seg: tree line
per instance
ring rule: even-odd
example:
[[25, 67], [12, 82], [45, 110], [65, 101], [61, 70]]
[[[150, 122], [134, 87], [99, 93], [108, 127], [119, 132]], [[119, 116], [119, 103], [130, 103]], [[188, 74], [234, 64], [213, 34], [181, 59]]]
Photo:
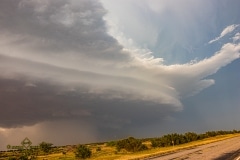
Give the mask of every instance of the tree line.
[[109, 146], [115, 146], [117, 151], [119, 151], [123, 149], [129, 152], [134, 152], [146, 150], [149, 148], [142, 142], [150, 141], [151, 143], [151, 147], [155, 148], [156, 147], [166, 147], [171, 146], [178, 145], [195, 141], [200, 140], [211, 137], [214, 137], [220, 135], [232, 134], [236, 133], [240, 133], [240, 131], [235, 130], [229, 131], [225, 131], [219, 130], [221, 131], [208, 131], [204, 133], [198, 134], [193, 132], [189, 132], [182, 134], [175, 133], [163, 135], [164, 136], [154, 138], [136, 139], [133, 137], [131, 137], [124, 139], [116, 141], [113, 141], [107, 142], [108, 147]]
[[200, 134], [195, 133], [193, 132], [189, 132], [182, 134], [178, 134], [176, 133], [164, 135], [162, 137], [154, 138], [147, 139], [151, 141], [152, 147], [165, 147], [169, 146], [182, 144], [187, 143], [198, 140], [201, 140], [206, 138], [213, 137], [220, 135], [232, 134], [236, 133], [240, 133], [240, 131], [235, 130], [231, 131], [225, 131], [219, 130], [221, 131], [208, 131], [204, 133]]

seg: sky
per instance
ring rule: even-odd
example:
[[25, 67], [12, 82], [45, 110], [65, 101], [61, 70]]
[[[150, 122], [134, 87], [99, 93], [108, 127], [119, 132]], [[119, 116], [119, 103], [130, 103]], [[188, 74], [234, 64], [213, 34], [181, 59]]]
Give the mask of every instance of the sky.
[[211, 130], [227, 130], [240, 129], [240, 76], [239, 72], [240, 64], [240, 2], [236, 0], [198, 0], [194, 1], [188, 0], [55, 0], [0, 0], [0, 150], [5, 150], [7, 145], [19, 145], [26, 136], [36, 145], [43, 141], [50, 142], [56, 145], [76, 144], [115, 140], [131, 136], [139, 138], [154, 137], [173, 132], [182, 133], [190, 131], [200, 133]]

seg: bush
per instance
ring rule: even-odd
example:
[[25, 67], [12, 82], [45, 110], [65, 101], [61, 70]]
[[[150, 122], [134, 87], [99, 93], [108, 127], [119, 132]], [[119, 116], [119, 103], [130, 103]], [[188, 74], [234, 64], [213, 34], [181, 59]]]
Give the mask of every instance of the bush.
[[97, 147], [96, 150], [97, 152], [101, 151], [101, 147]]
[[91, 157], [92, 153], [90, 149], [84, 145], [78, 145], [75, 152], [75, 157], [78, 158], [84, 159], [89, 158]]
[[111, 147], [116, 146], [117, 142], [115, 141], [109, 141], [111, 142], [107, 142], [106, 145], [106, 146], [110, 146]]
[[129, 139], [124, 139], [117, 142], [116, 146], [118, 151], [121, 151], [119, 150], [124, 149], [130, 152], [142, 151], [148, 149], [146, 145], [142, 144], [143, 143], [139, 140], [132, 137], [127, 138]]
[[52, 145], [54, 144], [51, 143], [43, 142], [39, 144], [40, 150], [41, 150], [46, 154], [50, 153], [51, 149], [52, 149]]

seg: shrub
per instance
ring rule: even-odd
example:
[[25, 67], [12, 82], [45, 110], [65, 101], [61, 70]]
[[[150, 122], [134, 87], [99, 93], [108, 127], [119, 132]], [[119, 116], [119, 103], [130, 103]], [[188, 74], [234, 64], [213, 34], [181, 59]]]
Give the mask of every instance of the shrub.
[[87, 146], [83, 145], [78, 145], [75, 152], [75, 157], [78, 158], [84, 159], [89, 158], [91, 157], [92, 153], [91, 151]]
[[132, 137], [127, 138], [129, 139], [124, 139], [117, 142], [116, 146], [118, 151], [121, 151], [119, 150], [124, 149], [130, 152], [142, 151], [148, 149], [146, 145], [142, 144], [143, 143], [139, 140]]
[[117, 142], [115, 141], [109, 141], [111, 142], [107, 142], [106, 145], [106, 146], [110, 146], [111, 147], [116, 146]]
[[98, 152], [101, 151], [101, 147], [97, 147], [96, 151]]
[[39, 144], [40, 147], [40, 151], [41, 150], [46, 154], [47, 154], [51, 151], [52, 147], [53, 144], [51, 143], [43, 142]]

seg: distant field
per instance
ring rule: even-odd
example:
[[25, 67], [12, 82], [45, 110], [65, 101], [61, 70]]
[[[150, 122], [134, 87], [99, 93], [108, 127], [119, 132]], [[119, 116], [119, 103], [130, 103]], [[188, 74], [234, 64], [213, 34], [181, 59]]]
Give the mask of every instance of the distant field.
[[[87, 146], [91, 149], [92, 153], [92, 158], [91, 156], [90, 160], [132, 160], [141, 159], [153, 156], [159, 155], [176, 152], [176, 151], [201, 145], [206, 144], [213, 142], [224, 140], [226, 139], [235, 137], [240, 136], [239, 132], [238, 134], [234, 134], [222, 135], [192, 142], [175, 146], [168, 147], [152, 148], [151, 147], [151, 143], [148, 141], [142, 142], [147, 145], [149, 149], [144, 151], [132, 153], [122, 150], [117, 152], [115, 147], [111, 147], [106, 145], [106, 143], [100, 144], [90, 144]], [[39, 156], [38, 155], [37, 160], [41, 160], [45, 159], [50, 160], [58, 160], [62, 159], [67, 160], [74, 160], [75, 158], [74, 151], [72, 150], [68, 150], [65, 155], [62, 152], [50, 154], [45, 156]], [[0, 158], [0, 160], [5, 159], [7, 158]]]

